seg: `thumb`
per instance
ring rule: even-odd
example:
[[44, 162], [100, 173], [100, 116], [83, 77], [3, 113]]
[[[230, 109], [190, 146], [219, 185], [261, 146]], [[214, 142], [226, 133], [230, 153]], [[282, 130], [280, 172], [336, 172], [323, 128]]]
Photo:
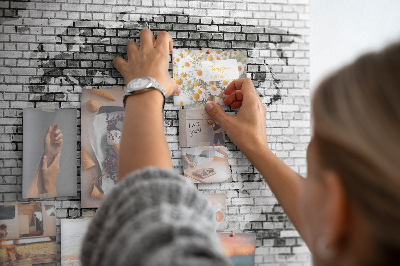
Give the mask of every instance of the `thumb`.
[[230, 120], [231, 119], [231, 115], [227, 114], [219, 105], [213, 102], [208, 102], [205, 106], [206, 111], [215, 119], [225, 128], [226, 122]]
[[60, 161], [61, 151], [59, 151], [55, 157], [53, 161], [51, 166], [56, 165], [58, 165]]
[[44, 155], [42, 161], [42, 171], [46, 171], [47, 169], [47, 156]]
[[53, 128], [50, 126], [49, 127], [46, 133], [46, 137], [49, 136]]

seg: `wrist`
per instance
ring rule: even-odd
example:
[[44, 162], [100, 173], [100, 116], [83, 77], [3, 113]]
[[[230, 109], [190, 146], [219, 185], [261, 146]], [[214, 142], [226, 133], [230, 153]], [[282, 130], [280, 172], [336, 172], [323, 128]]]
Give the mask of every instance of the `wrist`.
[[45, 193], [49, 195], [50, 196], [52, 196], [56, 194], [56, 188], [55, 183], [51, 182], [49, 182], [45, 180], [44, 183], [44, 187]]
[[246, 145], [243, 149], [240, 149], [246, 157], [250, 160], [252, 160], [252, 157], [256, 157], [255, 158], [268, 156], [268, 155], [273, 152], [269, 149], [268, 143], [265, 139], [265, 141], [256, 141], [250, 142], [250, 145]]
[[164, 97], [163, 97], [162, 93], [157, 90], [152, 90], [147, 92], [139, 94], [135, 94], [131, 95], [126, 98], [126, 108], [142, 108], [151, 110], [155, 109], [159, 109], [162, 110], [164, 101]]

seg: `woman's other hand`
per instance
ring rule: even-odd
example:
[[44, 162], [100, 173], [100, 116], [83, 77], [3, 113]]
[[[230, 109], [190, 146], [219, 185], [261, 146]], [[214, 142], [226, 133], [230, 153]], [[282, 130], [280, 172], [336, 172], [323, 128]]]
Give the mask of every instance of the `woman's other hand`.
[[266, 109], [256, 91], [250, 78], [245, 78], [232, 81], [225, 90], [226, 97], [224, 101], [225, 105], [230, 105], [232, 109], [240, 108], [239, 112], [233, 116], [226, 113], [219, 105], [210, 102], [206, 104], [206, 109], [208, 113], [220, 123], [225, 130], [228, 136], [245, 155], [267, 147], [268, 149], [266, 131]]
[[49, 127], [44, 140], [44, 155], [47, 156], [47, 161], [50, 165], [56, 155], [60, 152], [63, 145], [63, 138], [62, 140], [63, 135], [60, 129], [59, 128], [59, 124], [55, 124], [54, 127], [49, 126]]
[[41, 172], [42, 172], [43, 181], [45, 192], [49, 197], [56, 197], [56, 186], [55, 186], [60, 170], [59, 164], [60, 160], [61, 152], [57, 153], [52, 163], [48, 166], [47, 156], [43, 155]]
[[127, 54], [128, 60], [126, 60], [121, 57], [116, 57], [114, 60], [114, 65], [124, 78], [126, 86], [133, 79], [146, 76], [154, 78], [164, 89], [167, 97], [178, 92], [178, 87], [174, 79], [170, 77], [168, 72], [169, 62], [169, 53], [173, 47], [171, 35], [164, 31], [159, 32], [156, 40], [152, 32], [148, 29], [143, 29], [140, 34], [140, 46], [134, 41], [129, 42], [127, 46]]

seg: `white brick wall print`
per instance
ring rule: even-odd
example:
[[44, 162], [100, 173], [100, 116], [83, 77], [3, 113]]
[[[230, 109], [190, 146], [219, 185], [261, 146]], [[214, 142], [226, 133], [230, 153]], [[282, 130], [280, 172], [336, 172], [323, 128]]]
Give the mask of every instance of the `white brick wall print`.
[[[112, 61], [115, 56], [126, 56], [126, 46], [129, 41], [139, 42], [139, 31], [148, 27], [156, 34], [164, 29], [172, 35], [175, 49], [223, 51], [242, 51], [246, 57], [246, 73], [252, 80], [268, 111], [266, 129], [270, 146], [273, 152], [292, 168], [301, 174], [306, 175], [305, 152], [310, 136], [309, 116], [309, 48], [308, 1], [276, 0], [254, 1], [177, 1], [65, 0], [61, 1], [0, 1], [0, 202], [23, 201], [22, 184], [23, 130], [23, 108], [38, 108], [77, 109], [77, 196], [64, 196], [55, 200], [57, 228], [57, 249], [61, 251], [60, 219], [82, 217], [82, 211], [94, 212], [101, 199], [95, 199], [87, 206], [83, 200], [87, 191], [84, 182], [87, 172], [82, 168], [81, 145], [86, 149], [83, 132], [83, 116], [87, 109], [86, 103], [82, 101], [82, 89], [112, 89], [114, 85], [124, 86], [123, 79], [114, 67]], [[309, 254], [303, 247], [303, 242], [299, 236], [292, 233], [295, 229], [257, 171], [227, 137], [224, 143], [229, 152], [229, 161], [232, 183], [200, 183], [195, 185], [204, 193], [226, 193], [226, 232], [256, 234], [255, 265], [309, 265]], [[175, 172], [183, 174], [182, 153], [179, 143], [179, 110], [183, 107], [174, 105], [174, 98], [168, 98], [165, 107], [165, 130]], [[173, 75], [172, 54], [169, 74]], [[226, 105], [225, 110], [232, 114], [236, 113]], [[58, 251], [57, 262], [61, 262], [61, 255]], [[92, 110], [96, 110], [97, 104], [91, 104]], [[93, 161], [98, 159], [88, 151]], [[88, 170], [96, 171], [95, 167]]]

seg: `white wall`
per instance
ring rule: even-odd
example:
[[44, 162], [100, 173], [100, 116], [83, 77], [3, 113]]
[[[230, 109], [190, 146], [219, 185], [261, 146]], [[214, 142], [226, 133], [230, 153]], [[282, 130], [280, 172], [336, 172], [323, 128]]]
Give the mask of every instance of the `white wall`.
[[311, 91], [326, 74], [348, 62], [350, 62], [359, 55], [368, 51], [380, 49], [389, 43], [400, 39], [400, 0], [310, 0], [310, 84], [311, 86]]

